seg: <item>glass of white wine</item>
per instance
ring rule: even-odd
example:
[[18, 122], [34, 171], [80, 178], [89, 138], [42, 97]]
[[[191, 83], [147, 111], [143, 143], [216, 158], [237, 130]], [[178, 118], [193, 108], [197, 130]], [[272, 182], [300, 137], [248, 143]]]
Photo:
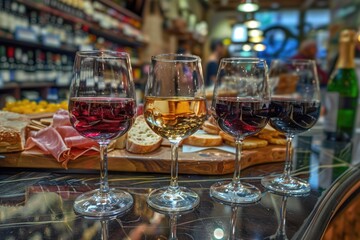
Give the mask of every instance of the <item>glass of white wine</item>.
[[193, 134], [201, 127], [207, 116], [206, 98], [204, 88], [204, 82], [202, 72], [201, 60], [198, 56], [177, 54], [162, 54], [151, 57], [151, 66], [149, 75], [145, 90], [144, 116], [147, 123], [154, 132], [166, 139], [168, 139], [171, 145], [171, 176], [170, 185], [152, 191], [147, 198], [147, 202], [151, 207], [162, 211], [173, 212], [184, 211], [195, 208], [199, 204], [200, 198], [194, 191], [188, 188], [179, 186], [178, 181], [178, 147], [180, 142], [185, 138]]

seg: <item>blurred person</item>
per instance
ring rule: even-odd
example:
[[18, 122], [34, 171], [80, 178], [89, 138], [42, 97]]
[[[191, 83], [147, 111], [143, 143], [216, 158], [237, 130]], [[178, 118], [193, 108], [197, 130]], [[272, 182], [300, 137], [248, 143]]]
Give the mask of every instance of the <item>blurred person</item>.
[[[316, 62], [316, 58], [317, 50], [318, 50], [316, 41], [307, 39], [302, 42], [301, 43], [297, 54], [292, 57], [294, 59], [308, 59], [315, 60]], [[322, 69], [319, 64], [316, 64], [317, 68], [317, 71], [319, 79], [321, 86], [326, 86], [328, 80], [328, 76], [327, 72]]]
[[205, 86], [207, 87], [213, 85], [215, 81], [218, 67], [220, 59], [226, 55], [226, 48], [222, 41], [220, 40], [213, 40], [210, 45], [211, 54], [209, 55], [208, 60], [206, 65], [205, 80]]
[[180, 43], [178, 48], [176, 52], [178, 54], [188, 55], [192, 54], [191, 51], [191, 45], [188, 41], [184, 41]]

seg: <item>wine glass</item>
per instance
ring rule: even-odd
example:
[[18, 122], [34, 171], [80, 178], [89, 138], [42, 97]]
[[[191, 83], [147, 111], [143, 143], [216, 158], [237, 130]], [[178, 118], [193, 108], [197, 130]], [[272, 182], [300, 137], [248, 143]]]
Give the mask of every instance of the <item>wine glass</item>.
[[77, 213], [88, 216], [99, 217], [109, 216], [119, 214], [129, 209], [133, 203], [133, 199], [130, 194], [122, 190], [109, 188], [108, 180], [107, 147], [111, 140], [119, 137], [127, 132], [131, 127], [136, 113], [135, 90], [130, 62], [130, 58], [128, 53], [102, 50], [82, 51], [76, 53], [73, 71], [73, 78], [70, 86], [69, 109], [70, 121], [73, 127], [83, 136], [94, 140], [99, 143], [100, 151], [100, 188], [89, 192], [84, 193], [77, 197], [74, 203], [74, 209]]
[[148, 195], [147, 202], [152, 208], [168, 212], [185, 211], [194, 208], [199, 204], [199, 197], [192, 189], [178, 186], [178, 147], [180, 142], [185, 138], [193, 134], [201, 127], [207, 116], [206, 101], [204, 87], [204, 82], [202, 72], [201, 59], [197, 56], [192, 55], [170, 54], [162, 54], [151, 57], [151, 64], [149, 76], [145, 89], [144, 117], [147, 123], [153, 131], [162, 137], [169, 140], [171, 147], [171, 176], [170, 185], [154, 190]]
[[229, 203], [252, 203], [260, 200], [261, 196], [260, 190], [254, 186], [240, 181], [240, 171], [241, 167], [240, 162], [243, 142], [246, 137], [257, 133], [266, 126], [268, 119], [270, 100], [270, 93], [268, 81], [268, 67], [264, 60], [256, 58], [235, 58], [224, 58], [220, 61], [215, 84], [211, 108], [211, 112], [221, 130], [235, 138], [236, 151], [234, 176], [231, 181], [218, 182], [211, 186], [210, 191], [211, 196], [221, 201]]
[[261, 182], [265, 188], [275, 193], [290, 195], [304, 195], [310, 192], [310, 184], [305, 180], [291, 176], [292, 164], [292, 140], [295, 135], [307, 131], [316, 124], [320, 114], [320, 95], [319, 82], [316, 70], [316, 63], [312, 60], [290, 59], [288, 60], [276, 60], [271, 63], [269, 77], [277, 80], [272, 81], [277, 84], [273, 88], [272, 98], [270, 108], [270, 125], [278, 131], [284, 133], [286, 137], [286, 157], [284, 170], [281, 175], [272, 175], [264, 177]]

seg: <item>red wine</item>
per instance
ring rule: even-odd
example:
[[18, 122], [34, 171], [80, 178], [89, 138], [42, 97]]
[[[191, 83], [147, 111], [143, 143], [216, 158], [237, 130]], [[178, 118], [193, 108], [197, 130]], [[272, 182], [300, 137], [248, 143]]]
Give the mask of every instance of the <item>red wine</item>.
[[270, 106], [270, 125], [277, 130], [283, 133], [294, 135], [308, 130], [309, 129], [314, 126], [318, 119], [320, 114], [320, 102], [316, 100], [312, 101], [299, 101], [292, 99], [272, 99]]
[[235, 137], [244, 137], [252, 135], [258, 132], [263, 128], [264, 128], [268, 121], [269, 109], [269, 102], [251, 99], [247, 98], [227, 97], [220, 97], [216, 99], [214, 105], [214, 110], [213, 114], [220, 128], [225, 132]]
[[80, 97], [76, 98], [71, 98], [69, 104], [70, 121], [74, 128], [83, 136], [97, 140], [108, 140], [116, 138], [122, 135], [128, 131], [132, 125], [134, 117], [136, 113], [136, 105], [134, 99], [120, 98], [109, 98]]

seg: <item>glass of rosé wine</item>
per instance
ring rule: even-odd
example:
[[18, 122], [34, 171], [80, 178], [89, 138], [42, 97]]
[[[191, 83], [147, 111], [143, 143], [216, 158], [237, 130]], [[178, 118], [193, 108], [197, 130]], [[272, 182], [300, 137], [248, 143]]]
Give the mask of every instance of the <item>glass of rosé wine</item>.
[[309, 130], [315, 125], [320, 115], [320, 90], [315, 61], [302, 59], [289, 59], [285, 60], [273, 60], [270, 66], [269, 72], [269, 76], [272, 80], [272, 91], [270, 110], [270, 117], [269, 122], [272, 127], [286, 136], [286, 156], [284, 169], [281, 174], [274, 174], [267, 176], [262, 179], [262, 185], [270, 191], [278, 194], [294, 196], [299, 195], [307, 195], [310, 191], [310, 184], [305, 180], [291, 175], [292, 167], [292, 140], [294, 136]]
[[96, 50], [92, 51], [80, 51], [76, 53], [73, 71], [73, 76], [70, 87], [69, 106], [69, 111], [70, 121], [72, 125], [82, 136], [95, 140], [99, 144], [100, 154], [100, 188], [89, 192], [83, 193], [75, 199], [74, 206], [75, 212], [90, 217], [102, 217], [115, 215], [123, 213], [132, 207], [133, 203], [133, 198], [129, 193], [119, 189], [110, 188], [108, 182], [107, 148], [111, 140], [115, 139], [125, 134], [132, 126], [136, 112], [135, 88], [132, 76], [132, 70], [130, 62], [130, 58], [127, 53], [104, 50]]
[[220, 129], [227, 134], [233, 137], [235, 144], [236, 151], [235, 158], [235, 167], [233, 176], [231, 181], [217, 182], [210, 187], [210, 195], [217, 200], [229, 204], [242, 204], [258, 202], [261, 198], [261, 193], [258, 188], [248, 183], [243, 182], [240, 177], [241, 163], [241, 154], [244, 139], [261, 131], [267, 124], [269, 115], [270, 95], [268, 76], [268, 68], [265, 60], [254, 58], [247, 58], [234, 57], [230, 58], [223, 58], [220, 62], [214, 87], [211, 109], [211, 113]]
[[200, 199], [196, 192], [188, 188], [179, 186], [178, 181], [178, 148], [181, 141], [194, 133], [201, 127], [207, 116], [206, 100], [204, 86], [204, 81], [202, 73], [201, 59], [197, 56], [192, 55], [170, 54], [164, 54], [151, 57], [151, 67], [145, 90], [144, 116], [147, 123], [154, 132], [166, 139], [168, 139], [171, 145], [171, 174], [170, 185], [165, 187], [153, 190], [147, 197], [147, 202], [149, 206], [160, 211], [171, 212], [175, 212], [186, 211], [194, 208], [199, 204]]

